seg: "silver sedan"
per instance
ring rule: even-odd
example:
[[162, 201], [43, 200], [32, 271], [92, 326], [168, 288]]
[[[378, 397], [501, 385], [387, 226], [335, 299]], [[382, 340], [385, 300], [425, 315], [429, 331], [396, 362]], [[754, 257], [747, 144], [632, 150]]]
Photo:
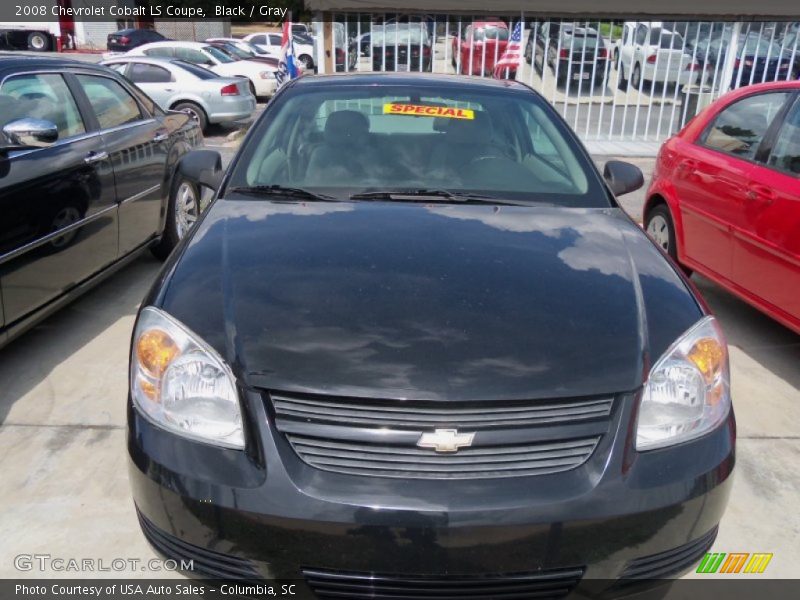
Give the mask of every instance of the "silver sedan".
[[121, 73], [133, 82], [165, 110], [178, 110], [189, 112], [204, 130], [211, 123], [220, 123], [244, 120], [251, 116], [256, 107], [256, 100], [250, 91], [248, 79], [237, 77], [221, 77], [209, 70], [194, 64], [173, 59], [138, 56], [118, 56], [101, 63]]

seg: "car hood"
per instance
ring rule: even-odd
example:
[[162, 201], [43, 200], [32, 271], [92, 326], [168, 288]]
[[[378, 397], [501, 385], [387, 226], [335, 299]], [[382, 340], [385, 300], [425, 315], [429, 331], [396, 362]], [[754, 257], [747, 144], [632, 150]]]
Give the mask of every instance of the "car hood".
[[344, 203], [284, 203], [259, 200], [217, 200], [148, 302], [161, 306], [215, 348], [245, 384], [259, 388], [371, 397], [470, 400], [569, 397], [630, 391], [642, 384], [649, 366], [683, 332], [702, 316], [702, 309], [677, 271], [620, 209], [579, 209], [407, 204], [384, 202]]

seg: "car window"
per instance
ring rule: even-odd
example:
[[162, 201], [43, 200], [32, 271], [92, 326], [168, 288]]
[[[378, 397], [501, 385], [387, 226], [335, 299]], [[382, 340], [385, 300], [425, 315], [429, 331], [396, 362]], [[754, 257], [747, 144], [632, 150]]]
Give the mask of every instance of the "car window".
[[105, 63], [105, 67], [106, 66], [123, 75], [124, 75], [128, 66], [128, 63]]
[[421, 89], [399, 85], [390, 87], [350, 88], [334, 91], [313, 89], [294, 92], [289, 100], [273, 106], [270, 120], [260, 120], [231, 177], [231, 186], [284, 185], [294, 187], [319, 188], [321, 192], [345, 198], [358, 191], [417, 188], [454, 190], [566, 206], [608, 206], [608, 198], [590, 162], [585, 158], [568, 129], [552, 113], [547, 102], [530, 93], [498, 97], [497, 93], [454, 90], [447, 88]]
[[270, 45], [282, 46], [282, 35], [278, 35], [272, 34], [269, 36], [270, 40]]
[[139, 106], [133, 96], [129, 93], [117, 82], [109, 78], [85, 75], [77, 75], [77, 79], [85, 92], [96, 115], [101, 129], [106, 129], [119, 126], [139, 120], [142, 116]]
[[640, 25], [637, 30], [636, 34], [636, 38], [635, 40], [636, 44], [641, 45], [645, 44], [647, 39], [648, 29], [644, 25]]
[[264, 35], [255, 35], [254, 37], [250, 38], [250, 42], [251, 42], [255, 44], [266, 45], [267, 43], [267, 37]]
[[170, 47], [161, 46], [144, 50], [144, 54], [148, 56], [163, 57], [171, 57], [175, 56], [175, 50]]
[[62, 76], [57, 74], [27, 74], [7, 78], [0, 88], [0, 128], [13, 120], [30, 117], [47, 120], [55, 124], [58, 129], [59, 139], [67, 138], [85, 132], [85, 127], [76, 103]]
[[134, 83], [163, 83], [172, 81], [172, 75], [168, 70], [160, 66], [143, 63], [133, 63], [128, 76]]
[[788, 99], [789, 94], [781, 92], [754, 95], [738, 101], [724, 109], [715, 119], [704, 135], [701, 141], [706, 146], [727, 153], [748, 159], [754, 159], [758, 149], [773, 119]]
[[769, 165], [780, 170], [800, 176], [800, 101], [799, 99], [789, 113], [779, 133], [768, 161]]
[[189, 62], [178, 60], [174, 60], [172, 64], [202, 80], [207, 80], [219, 77], [220, 76], [208, 69], [198, 65]]
[[196, 64], [203, 65], [207, 65], [214, 62], [202, 52], [193, 48], [177, 47], [175, 50], [175, 56], [177, 59]]
[[213, 57], [220, 63], [229, 63], [236, 62], [229, 55], [217, 48], [210, 46], [204, 46], [202, 51]]

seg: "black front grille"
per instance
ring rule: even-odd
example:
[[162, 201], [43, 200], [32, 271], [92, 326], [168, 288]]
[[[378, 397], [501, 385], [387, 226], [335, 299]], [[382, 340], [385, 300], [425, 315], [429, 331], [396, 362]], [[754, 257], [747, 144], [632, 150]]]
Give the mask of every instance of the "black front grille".
[[[609, 426], [613, 397], [536, 401], [476, 402], [408, 401], [338, 397], [271, 391], [270, 396], [277, 426], [302, 462], [319, 469], [353, 475], [426, 479], [481, 479], [552, 474], [577, 468], [589, 459]], [[469, 438], [469, 442], [454, 449], [436, 445], [440, 434], [449, 435], [454, 435]], [[436, 442], [422, 441], [423, 434], [432, 434]]]
[[200, 575], [220, 579], [253, 579], [262, 577], [251, 562], [245, 559], [195, 546], [165, 532], [152, 523], [137, 510], [140, 526], [148, 542], [159, 552], [166, 557], [177, 561], [180, 567], [182, 561], [192, 561], [191, 571]]
[[335, 441], [292, 434], [287, 434], [287, 438], [296, 452], [304, 462], [319, 469], [357, 475], [366, 475], [401, 478], [442, 479], [492, 478], [549, 474], [572, 469], [584, 463], [592, 453], [599, 438], [595, 437], [556, 442], [518, 445], [509, 444], [497, 447], [464, 448], [453, 454], [438, 454], [427, 449], [396, 445], [384, 445]]
[[475, 430], [496, 427], [516, 427], [575, 422], [592, 419], [603, 419], [609, 416], [613, 402], [612, 398], [547, 401], [539, 402], [525, 401], [481, 404], [430, 402], [393, 402], [378, 400], [348, 399], [272, 392], [271, 396], [277, 417], [346, 425], [361, 424], [377, 427], [407, 428], [417, 430], [424, 430], [434, 427], [451, 427]]
[[386, 575], [366, 573], [353, 573], [312, 569], [304, 569], [303, 573], [309, 586], [320, 599], [342, 598], [355, 599], [359, 598], [405, 600], [484, 600], [527, 599], [548, 600], [563, 598], [575, 588], [583, 574], [583, 568], [543, 571], [535, 573], [481, 576]]
[[675, 576], [690, 568], [699, 561], [712, 546], [717, 534], [717, 526], [700, 538], [678, 547], [659, 553], [639, 558], [629, 562], [622, 574], [620, 579], [627, 580], [659, 579]]

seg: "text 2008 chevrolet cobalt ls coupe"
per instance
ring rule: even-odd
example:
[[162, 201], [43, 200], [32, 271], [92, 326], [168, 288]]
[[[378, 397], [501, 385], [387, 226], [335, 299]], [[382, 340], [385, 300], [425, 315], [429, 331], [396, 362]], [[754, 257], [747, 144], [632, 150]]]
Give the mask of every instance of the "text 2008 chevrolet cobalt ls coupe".
[[712, 544], [728, 498], [734, 459], [735, 426], [730, 397], [727, 348], [719, 327], [671, 260], [621, 211], [613, 196], [641, 186], [641, 173], [629, 164], [609, 163], [603, 179], [566, 125], [540, 96], [518, 83], [440, 77], [363, 75], [305, 78], [286, 85], [253, 127], [224, 177], [216, 154], [203, 150], [188, 154], [178, 168], [186, 178], [218, 189], [218, 198], [174, 255], [140, 311], [132, 341], [128, 441], [134, 496], [144, 534], [159, 551], [174, 558], [193, 558], [195, 571], [212, 576], [297, 578], [310, 597], [501, 598], [582, 588], [610, 594], [636, 580], [673, 576], [690, 568]]

